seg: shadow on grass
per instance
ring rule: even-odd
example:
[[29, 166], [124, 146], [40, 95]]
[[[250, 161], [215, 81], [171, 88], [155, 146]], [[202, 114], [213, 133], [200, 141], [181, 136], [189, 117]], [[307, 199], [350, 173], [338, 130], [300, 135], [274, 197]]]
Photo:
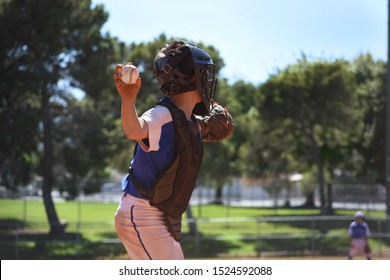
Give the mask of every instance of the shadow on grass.
[[[314, 254], [327, 255], [344, 255], [349, 249], [348, 245], [345, 241], [345, 238], [328, 237], [322, 238], [315, 237], [311, 238], [302, 238], [290, 239], [280, 238], [276, 235], [272, 238], [264, 238], [254, 239], [250, 237], [242, 236], [242, 240], [238, 243], [227, 240], [216, 240], [214, 236], [206, 236], [200, 235], [201, 239], [197, 242], [192, 238], [186, 239], [182, 242], [183, 250], [187, 258], [215, 258], [221, 256], [228, 256], [235, 252], [232, 256], [236, 255], [245, 256], [246, 253], [249, 256], [260, 256], [264, 253], [272, 253], [298, 256]], [[246, 251], [240, 252], [241, 245], [247, 247]], [[252, 251], [248, 251], [248, 248], [253, 248]]]
[[120, 243], [106, 243], [99, 241], [91, 241], [84, 239], [80, 234], [68, 233], [65, 238], [61, 239], [50, 238], [47, 234], [21, 234], [17, 241], [15, 237], [9, 238], [0, 235], [1, 250], [0, 257], [2, 259], [39, 260], [50, 260], [54, 259], [71, 260], [75, 259], [79, 260], [110, 259], [127, 258], [123, 256], [125, 252], [123, 245]]
[[[72, 232], [68, 232], [61, 238], [52, 237], [46, 232], [38, 232], [28, 228], [26, 224], [18, 220], [0, 220], [0, 258], [4, 260], [10, 260], [14, 259], [27, 260], [76, 259], [94, 260], [95, 259], [110, 259], [127, 258], [123, 245], [119, 242], [115, 242], [116, 234], [111, 232], [106, 232], [101, 234], [103, 240], [93, 241], [84, 238], [82, 234]], [[107, 239], [109, 242], [102, 242]]]
[[[62, 239], [51, 238], [46, 234], [20, 234], [18, 241], [14, 236], [9, 236], [0, 235], [0, 242], [1, 246], [0, 259], [44, 260], [50, 260], [54, 259], [61, 260], [76, 260], [113, 259], [127, 259], [127, 255], [123, 245], [119, 242], [110, 242], [106, 243], [101, 241], [90, 241], [85, 239], [80, 235], [68, 232], [66, 238]], [[199, 247], [192, 240], [184, 238], [181, 244], [186, 258], [203, 258], [214, 257], [221, 253], [227, 253], [231, 248], [238, 248], [228, 242], [206, 239], [202, 240]]]
[[288, 239], [279, 239], [278, 240], [276, 236], [275, 239], [268, 239], [258, 240], [256, 246], [256, 250], [259, 254], [259, 255], [263, 252], [288, 252], [289, 255], [306, 255], [309, 251], [310, 254], [317, 253], [321, 255], [340, 255], [348, 253], [349, 248], [345, 241], [345, 239], [341, 238], [311, 238], [313, 239], [302, 238], [294, 239], [293, 241]]
[[188, 234], [184, 234], [181, 244], [184, 254], [186, 258], [212, 258], [216, 257], [221, 254], [225, 254], [234, 249], [240, 248], [236, 245], [231, 242], [224, 240], [217, 240], [216, 236], [212, 236], [208, 235], [207, 237], [200, 233], [197, 238], [195, 238]]
[[[67, 232], [63, 238], [56, 238], [51, 236], [46, 232], [38, 232], [27, 227], [28, 225], [17, 220], [0, 220], [0, 258], [4, 260], [8, 259], [33, 260], [76, 260], [113, 259], [127, 259], [128, 257], [122, 243], [120, 243], [115, 232], [110, 231], [98, 233], [99, 241], [92, 241], [86, 238], [83, 234], [72, 232]], [[199, 238], [202, 242], [196, 242], [193, 238], [185, 234], [181, 243], [186, 258], [203, 258], [214, 257], [221, 253], [226, 253], [230, 250], [239, 247], [227, 241], [216, 240], [215, 236], [209, 236], [206, 238], [200, 234]]]

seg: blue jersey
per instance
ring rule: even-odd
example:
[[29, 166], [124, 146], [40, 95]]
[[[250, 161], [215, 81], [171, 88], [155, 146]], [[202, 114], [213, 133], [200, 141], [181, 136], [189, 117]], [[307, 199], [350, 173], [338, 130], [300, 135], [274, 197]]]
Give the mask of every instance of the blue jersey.
[[368, 226], [367, 223], [363, 222], [359, 224], [359, 223], [355, 221], [350, 224], [348, 232], [350, 237], [354, 239], [363, 239], [369, 236], [370, 235], [370, 231]]
[[[136, 153], [130, 164], [133, 170], [133, 174], [137, 180], [141, 184], [145, 191], [149, 191], [167, 166], [171, 164], [175, 157], [176, 153], [176, 140], [174, 123], [170, 112], [166, 107], [158, 105], [144, 113], [141, 117], [143, 120], [147, 122], [149, 131], [149, 139], [142, 141], [138, 141], [138, 145]], [[122, 180], [122, 189], [133, 196], [140, 198], [147, 198], [139, 193], [133, 184], [128, 173]], [[166, 96], [165, 100], [169, 100]]]

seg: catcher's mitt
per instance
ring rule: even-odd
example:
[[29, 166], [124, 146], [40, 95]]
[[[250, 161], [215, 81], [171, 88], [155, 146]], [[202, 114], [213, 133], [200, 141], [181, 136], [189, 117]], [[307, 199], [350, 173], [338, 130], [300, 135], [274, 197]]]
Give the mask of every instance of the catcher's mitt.
[[232, 134], [235, 127], [234, 121], [231, 115], [226, 108], [224, 108], [220, 105], [214, 101], [213, 107], [209, 114], [203, 117], [197, 117], [201, 130], [201, 134], [204, 142], [215, 142], [223, 140]]

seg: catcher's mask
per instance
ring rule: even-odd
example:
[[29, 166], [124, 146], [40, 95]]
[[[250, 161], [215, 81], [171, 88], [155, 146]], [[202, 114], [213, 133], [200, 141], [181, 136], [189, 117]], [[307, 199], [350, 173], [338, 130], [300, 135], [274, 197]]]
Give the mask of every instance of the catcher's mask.
[[182, 42], [186, 45], [179, 50], [181, 51], [171, 55], [158, 58], [155, 62], [154, 73], [161, 86], [161, 89], [166, 96], [178, 94], [196, 89], [201, 97], [202, 101], [196, 105], [193, 111], [194, 114], [203, 116], [208, 114], [210, 112], [215, 93], [217, 79], [215, 77], [215, 65], [207, 52], [199, 46], [189, 42]]

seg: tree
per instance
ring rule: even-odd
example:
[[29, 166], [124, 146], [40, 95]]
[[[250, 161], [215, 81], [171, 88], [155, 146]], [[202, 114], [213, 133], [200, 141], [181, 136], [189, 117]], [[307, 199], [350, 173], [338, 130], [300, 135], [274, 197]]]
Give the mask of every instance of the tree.
[[283, 128], [286, 134], [292, 136], [290, 145], [292, 146], [295, 155], [306, 162], [309, 166], [313, 164], [316, 166], [320, 197], [322, 215], [326, 214], [325, 194], [324, 187], [325, 182], [324, 175], [325, 161], [321, 151], [325, 145], [332, 147], [344, 144], [348, 134], [356, 119], [356, 113], [351, 104], [355, 104], [352, 75], [348, 70], [348, 65], [345, 61], [337, 60], [333, 62], [323, 61], [310, 62], [304, 57], [295, 64], [287, 66], [285, 69], [274, 75], [259, 88], [264, 96], [260, 109], [261, 115], [264, 121], [272, 123]]
[[390, 11], [390, 4], [388, 0], [388, 33], [387, 44], [388, 50], [387, 57], [387, 61], [385, 87], [386, 88], [385, 93], [386, 98], [385, 121], [386, 136], [385, 153], [385, 174], [384, 179], [385, 177], [386, 201], [386, 212], [387, 216], [386, 229], [387, 233], [390, 234], [390, 126], [390, 68]]
[[[389, 126], [388, 122], [390, 114], [389, 108], [386, 109], [386, 100], [389, 96], [390, 91], [389, 88], [390, 83], [389, 64], [379, 60], [375, 61], [371, 55], [369, 53], [358, 56], [352, 63], [352, 68], [358, 88], [359, 101], [359, 105], [362, 109], [362, 124], [357, 141], [350, 145], [357, 150], [362, 159], [357, 175], [366, 182], [375, 183], [379, 183], [384, 186], [386, 194], [387, 215], [390, 217], [390, 193], [388, 181], [388, 174], [386, 174], [386, 168], [388, 171], [388, 154], [387, 147], [390, 142], [387, 138], [386, 130]], [[390, 219], [387, 223], [387, 232], [390, 232]]]
[[357, 150], [362, 157], [360, 165], [355, 167], [358, 169], [357, 176], [364, 180], [385, 185], [385, 159], [383, 156], [385, 153], [385, 86], [386, 64], [382, 61], [375, 61], [370, 54], [362, 54], [354, 59], [351, 63], [351, 68], [354, 75], [357, 86], [358, 103], [357, 105], [361, 110], [361, 121], [359, 126], [356, 130], [356, 136], [351, 143], [351, 147]]
[[68, 99], [66, 105], [55, 118], [60, 125], [56, 130], [54, 141], [54, 151], [56, 162], [54, 168], [54, 172], [56, 179], [56, 186], [62, 192], [67, 192], [68, 198], [74, 199], [82, 189], [86, 194], [100, 191], [100, 184], [102, 178], [109, 177], [105, 170], [107, 166], [106, 159], [109, 154], [108, 138], [105, 134], [105, 124], [100, 111], [96, 111], [94, 104], [90, 99], [78, 100], [74, 98]]
[[263, 174], [263, 165], [264, 163], [260, 146], [265, 142], [259, 141], [262, 137], [262, 125], [257, 105], [256, 99], [259, 98], [259, 90], [251, 84], [246, 83], [242, 81], [238, 81], [232, 85], [227, 87], [225, 95], [227, 99], [225, 103], [229, 104], [228, 108], [234, 118], [236, 125], [234, 132], [230, 140], [234, 150], [234, 154], [231, 160], [234, 162], [236, 172], [233, 175], [237, 176], [258, 177]]
[[68, 79], [73, 86], [83, 91], [84, 97], [80, 100], [69, 98], [63, 101], [67, 104], [61, 114], [57, 117], [59, 137], [55, 138], [58, 149], [59, 168], [63, 168], [67, 171], [56, 175], [64, 180], [58, 183], [62, 190], [71, 191], [73, 198], [82, 189], [86, 194], [100, 191], [101, 181], [110, 176], [107, 166], [114, 169], [115, 165], [110, 166], [110, 158], [117, 156], [116, 150], [124, 140], [120, 124], [120, 103], [113, 79], [113, 75], [116, 64], [123, 62], [130, 48], [116, 38], [112, 38], [108, 35], [96, 39], [94, 47], [85, 49], [79, 59], [79, 63], [70, 65]]
[[[37, 150], [37, 146], [39, 139], [36, 129], [40, 121], [40, 102], [38, 97], [35, 93], [35, 88], [31, 87], [31, 83], [34, 78], [32, 71], [27, 71], [25, 64], [28, 64], [27, 47], [18, 41], [21, 34], [26, 32], [18, 27], [18, 32], [15, 32], [15, 26], [20, 26], [14, 22], [23, 17], [23, 15], [10, 10], [5, 7], [12, 4], [4, 0], [0, 2], [0, 24], [2, 28], [0, 35], [0, 101], [0, 166], [1, 184], [12, 190], [17, 190], [18, 186], [22, 184], [26, 184], [30, 181], [32, 172], [34, 168], [38, 163], [41, 152]], [[29, 33], [25, 36], [33, 37]]]
[[[0, 20], [2, 28], [1, 39], [2, 43], [1, 52], [1, 71], [2, 77], [7, 77], [12, 80], [11, 84], [23, 83], [25, 87], [6, 87], [9, 96], [24, 94], [25, 98], [8, 97], [7, 102], [13, 99], [17, 102], [14, 107], [23, 107], [25, 100], [31, 104], [34, 100], [34, 120], [29, 137], [42, 140], [42, 150], [40, 172], [43, 177], [43, 199], [50, 226], [50, 234], [61, 237], [65, 232], [59, 221], [51, 196], [51, 191], [55, 180], [53, 172], [53, 167], [55, 162], [54, 151], [54, 128], [53, 109], [56, 110], [55, 106], [61, 106], [61, 83], [71, 77], [70, 69], [86, 57], [87, 52], [99, 52], [99, 43], [102, 37], [100, 30], [108, 16], [101, 6], [91, 7], [91, 0], [55, 0], [51, 1], [25, 0], [0, 1]], [[28, 113], [23, 109], [23, 118], [28, 119]], [[5, 119], [9, 120], [13, 114], [8, 112]], [[37, 115], [41, 121], [35, 120]]]

